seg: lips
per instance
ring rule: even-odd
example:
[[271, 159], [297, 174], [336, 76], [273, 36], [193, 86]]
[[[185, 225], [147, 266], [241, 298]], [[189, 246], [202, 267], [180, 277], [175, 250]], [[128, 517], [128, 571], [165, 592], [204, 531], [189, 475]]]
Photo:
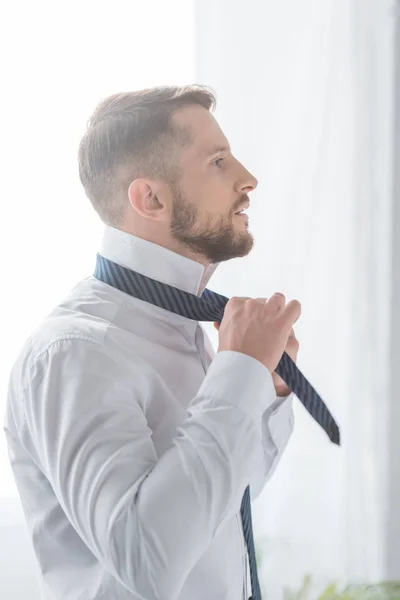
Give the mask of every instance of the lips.
[[236, 212], [235, 211], [236, 216], [238, 214], [244, 213], [243, 212], [249, 208], [249, 204], [246, 204], [245, 206], [241, 208]]

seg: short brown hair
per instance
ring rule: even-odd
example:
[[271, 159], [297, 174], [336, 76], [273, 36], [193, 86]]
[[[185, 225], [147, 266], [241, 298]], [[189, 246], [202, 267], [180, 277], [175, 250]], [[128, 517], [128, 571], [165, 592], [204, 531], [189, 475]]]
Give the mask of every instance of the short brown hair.
[[80, 143], [78, 156], [79, 164], [79, 176], [86, 193], [97, 213], [106, 224], [117, 227], [123, 221], [128, 200], [127, 193], [131, 182], [138, 177], [171, 178], [176, 167], [176, 149], [185, 146], [191, 139], [190, 132], [171, 124], [171, 115], [180, 108], [194, 103], [212, 111], [217, 99], [212, 91], [202, 86], [192, 85], [184, 87], [159, 87], [140, 91], [115, 94], [105, 99], [98, 105], [88, 123], [86, 131]]

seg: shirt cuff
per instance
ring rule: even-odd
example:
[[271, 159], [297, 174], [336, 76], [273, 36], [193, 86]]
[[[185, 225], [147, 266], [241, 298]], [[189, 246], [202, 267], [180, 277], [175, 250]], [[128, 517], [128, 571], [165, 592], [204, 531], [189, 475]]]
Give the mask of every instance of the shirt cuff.
[[276, 394], [271, 374], [267, 368], [258, 360], [240, 352], [232, 351], [224, 351], [217, 353], [198, 392], [198, 397], [208, 397], [225, 404], [235, 405], [255, 420], [260, 420], [263, 414], [276, 400]]
[[293, 395], [293, 393], [291, 393], [285, 397], [277, 396], [274, 402], [271, 406], [271, 415], [275, 415], [279, 410], [282, 406], [283, 406], [287, 407], [289, 403], [289, 398], [291, 402], [292, 401]]
[[273, 405], [273, 410], [270, 415], [269, 420], [269, 427], [271, 435], [278, 450], [282, 450], [286, 445], [294, 426], [294, 422], [293, 401], [294, 395], [293, 393], [285, 398], [276, 398], [280, 402]]

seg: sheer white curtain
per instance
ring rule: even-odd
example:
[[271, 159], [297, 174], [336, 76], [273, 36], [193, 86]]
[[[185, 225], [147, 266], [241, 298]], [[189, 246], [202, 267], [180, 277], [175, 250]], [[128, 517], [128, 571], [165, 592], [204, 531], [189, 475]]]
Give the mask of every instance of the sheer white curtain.
[[390, 251], [390, 152], [393, 2], [373, 0], [299, 0], [264, 1], [200, 0], [196, 3], [197, 79], [215, 86], [220, 94], [218, 114], [236, 153], [260, 179], [248, 216], [257, 242], [253, 253], [241, 262], [226, 265], [215, 275], [214, 286], [229, 294], [267, 296], [278, 290], [302, 301], [303, 313], [296, 330], [301, 343], [299, 364], [323, 396], [342, 426], [343, 448], [334, 448], [297, 401], [295, 432], [280, 467], [254, 507], [256, 536], [261, 555], [261, 578], [270, 597], [279, 600], [284, 585], [296, 588], [309, 573], [318, 588], [332, 581], [379, 579], [385, 573], [384, 550], [387, 479], [387, 416], [390, 403], [386, 362], [389, 345]]
[[[62, 298], [78, 279], [91, 273], [102, 230], [102, 226], [81, 189], [77, 171], [77, 147], [89, 115], [99, 100], [112, 93], [165, 84], [185, 84], [193, 81], [193, 8], [190, 0], [83, 0], [79, 2], [27, 1], [3, 2], [0, 9], [0, 38], [2, 62], [1, 123], [2, 170], [1, 179], [2, 215], [1, 222], [1, 326], [0, 413], [4, 412], [8, 374], [16, 354], [27, 336], [45, 314]], [[4, 438], [0, 435], [0, 597], [10, 600], [35, 597], [29, 579], [33, 567], [22, 516], [7, 460]]]
[[[352, 207], [352, 250], [351, 373], [349, 384], [350, 398], [348, 409], [346, 468], [346, 506], [347, 512], [346, 533], [347, 573], [354, 579], [374, 580], [385, 579], [400, 580], [400, 537], [395, 543], [393, 533], [398, 522], [398, 505], [396, 518], [389, 510], [392, 493], [399, 486], [398, 471], [392, 466], [398, 464], [398, 455], [390, 456], [390, 419], [398, 413], [393, 407], [398, 405], [398, 366], [391, 357], [391, 342], [399, 339], [397, 306], [392, 306], [395, 243], [392, 229], [397, 233], [399, 223], [393, 224], [395, 199], [393, 186], [394, 144], [395, 61], [400, 59], [395, 50], [396, 18], [400, 6], [397, 0], [353, 0], [351, 20], [353, 44], [352, 51], [353, 82], [355, 103], [354, 188]], [[395, 387], [391, 390], [390, 381], [396, 381]]]

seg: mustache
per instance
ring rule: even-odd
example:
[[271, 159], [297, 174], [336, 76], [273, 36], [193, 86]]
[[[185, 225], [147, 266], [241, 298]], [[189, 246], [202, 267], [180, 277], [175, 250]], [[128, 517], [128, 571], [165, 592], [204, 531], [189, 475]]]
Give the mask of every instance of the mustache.
[[247, 203], [250, 203], [250, 200], [247, 194], [243, 195], [242, 195], [235, 204], [234, 209], [233, 207], [233, 212], [235, 212], [241, 208], [241, 206], [242, 206]]

